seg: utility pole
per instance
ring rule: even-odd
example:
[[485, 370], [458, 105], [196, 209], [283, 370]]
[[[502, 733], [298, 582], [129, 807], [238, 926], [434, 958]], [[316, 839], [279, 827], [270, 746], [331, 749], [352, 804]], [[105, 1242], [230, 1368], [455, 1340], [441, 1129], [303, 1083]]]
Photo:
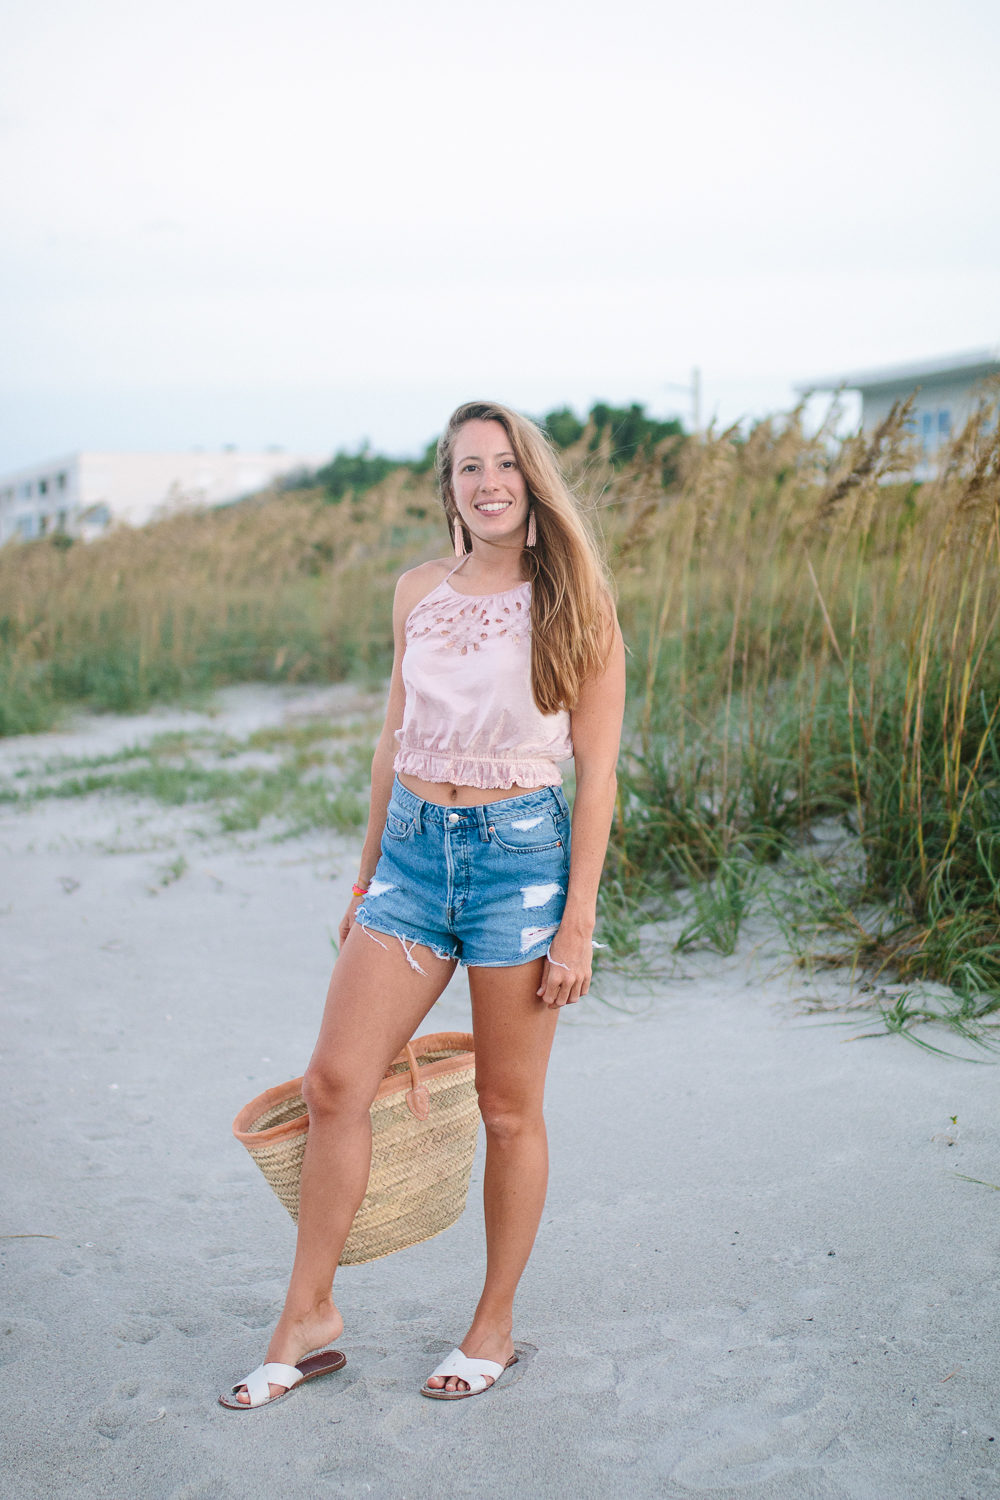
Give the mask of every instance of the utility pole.
[[700, 367], [696, 366], [692, 369], [690, 383], [682, 383], [666, 382], [662, 389], [686, 393], [689, 398], [691, 406], [692, 433], [697, 436], [701, 430], [701, 372]]

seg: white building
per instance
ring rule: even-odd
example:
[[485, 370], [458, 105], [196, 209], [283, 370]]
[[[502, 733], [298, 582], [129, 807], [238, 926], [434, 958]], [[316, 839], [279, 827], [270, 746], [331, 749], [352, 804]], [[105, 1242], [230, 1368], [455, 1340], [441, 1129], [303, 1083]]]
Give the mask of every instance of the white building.
[[886, 417], [895, 401], [915, 394], [915, 406], [911, 425], [926, 465], [951, 434], [961, 429], [981, 398], [984, 381], [1000, 374], [1000, 346], [939, 359], [859, 372], [852, 372], [798, 384], [794, 389], [802, 395], [847, 389], [860, 392], [862, 399], [862, 428], [867, 432], [874, 430]]
[[329, 457], [281, 452], [226, 452], [159, 453], [83, 452], [0, 475], [0, 544], [13, 537], [28, 539], [59, 531], [89, 539], [100, 534], [115, 521], [139, 527], [155, 517], [189, 505], [223, 505], [260, 490], [280, 479], [315, 469], [327, 462]]

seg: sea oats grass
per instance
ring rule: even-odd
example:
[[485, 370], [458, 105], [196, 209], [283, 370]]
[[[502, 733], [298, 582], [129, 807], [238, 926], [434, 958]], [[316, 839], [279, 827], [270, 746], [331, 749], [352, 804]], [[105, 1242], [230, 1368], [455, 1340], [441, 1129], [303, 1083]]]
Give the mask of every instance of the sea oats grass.
[[745, 441], [731, 431], [686, 444], [677, 464], [678, 481], [657, 506], [629, 495], [612, 474], [605, 493], [605, 529], [619, 584], [621, 617], [631, 647], [631, 732], [623, 755], [621, 813], [613, 834], [610, 867], [626, 892], [632, 880], [667, 891], [681, 879], [702, 882], [683, 945], [705, 942], [729, 952], [760, 879], [742, 879], [747, 862], [765, 872], [801, 846], [815, 820], [836, 818], [861, 850], [861, 871], [849, 892], [841, 882], [834, 898], [817, 871], [811, 901], [820, 902], [835, 957], [907, 980], [941, 979], [956, 992], [956, 1018], [982, 1021], [1000, 1006], [1000, 444], [995, 396], [940, 455], [934, 478], [915, 484], [904, 404], [875, 431], [836, 447], [802, 432], [799, 413], [760, 426]]

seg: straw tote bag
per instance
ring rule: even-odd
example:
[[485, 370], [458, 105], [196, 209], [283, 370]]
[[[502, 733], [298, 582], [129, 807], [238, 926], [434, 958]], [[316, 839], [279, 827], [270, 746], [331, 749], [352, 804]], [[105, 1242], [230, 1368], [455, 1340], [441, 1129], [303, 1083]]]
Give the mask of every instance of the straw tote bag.
[[[373, 1140], [372, 1167], [367, 1191], [340, 1257], [340, 1265], [362, 1264], [435, 1236], [457, 1220], [465, 1206], [480, 1117], [474, 1080], [475, 1066], [472, 1034], [447, 1032], [426, 1035], [409, 1042], [387, 1070], [371, 1108]], [[293, 1220], [297, 1220], [301, 1169], [309, 1124], [299, 1078], [262, 1093], [242, 1109], [233, 1124], [233, 1133], [249, 1152]]]

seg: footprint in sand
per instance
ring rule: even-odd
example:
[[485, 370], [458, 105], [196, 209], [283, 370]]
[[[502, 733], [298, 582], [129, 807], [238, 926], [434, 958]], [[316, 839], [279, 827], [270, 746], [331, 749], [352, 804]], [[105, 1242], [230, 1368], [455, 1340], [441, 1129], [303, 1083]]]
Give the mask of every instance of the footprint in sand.
[[23, 1357], [37, 1354], [39, 1345], [48, 1343], [49, 1338], [48, 1329], [42, 1322], [32, 1319], [5, 1318], [0, 1323], [0, 1366], [12, 1363]]
[[90, 1415], [89, 1423], [101, 1436], [114, 1440], [124, 1436], [130, 1424], [129, 1414], [121, 1409], [108, 1405], [97, 1407]]
[[422, 1302], [402, 1300], [395, 1303], [391, 1309], [391, 1315], [398, 1323], [409, 1323], [433, 1316], [436, 1310], [431, 1304]]
[[192, 1313], [179, 1315], [173, 1319], [173, 1327], [186, 1337], [198, 1337], [204, 1333], [208, 1326], [207, 1320], [202, 1316]]
[[116, 1337], [127, 1343], [145, 1344], [158, 1337], [162, 1330], [160, 1324], [148, 1318], [139, 1316], [132, 1316], [119, 1321], [112, 1330]]
[[272, 1299], [244, 1298], [230, 1298], [223, 1305], [223, 1310], [229, 1315], [238, 1319], [248, 1328], [258, 1329], [274, 1321], [275, 1307]]

